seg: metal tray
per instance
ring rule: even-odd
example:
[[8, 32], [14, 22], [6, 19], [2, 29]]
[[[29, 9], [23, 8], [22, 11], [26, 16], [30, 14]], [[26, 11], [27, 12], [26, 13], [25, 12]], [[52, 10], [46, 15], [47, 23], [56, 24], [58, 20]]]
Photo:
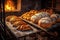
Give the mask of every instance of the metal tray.
[[21, 18], [22, 20], [34, 26], [35, 27], [45, 31], [47, 31], [47, 30], [43, 28], [32, 22], [25, 19]]
[[38, 28], [48, 33], [49, 30], [57, 27], [60, 26], [59, 24], [60, 24], [60, 23], [55, 23], [57, 24], [52, 25], [51, 27], [46, 29], [41, 27], [41, 26], [38, 25], [32, 22], [25, 19], [21, 18], [22, 20], [32, 25], [34, 26], [32, 27]]
[[28, 24], [33, 30], [31, 31], [22, 31], [24, 32], [20, 31], [19, 32], [16, 28], [15, 29], [11, 23], [6, 21], [7, 22], [5, 22], [7, 26], [16, 37], [20, 37], [25, 36], [30, 34], [37, 33], [39, 31], [37, 29]]

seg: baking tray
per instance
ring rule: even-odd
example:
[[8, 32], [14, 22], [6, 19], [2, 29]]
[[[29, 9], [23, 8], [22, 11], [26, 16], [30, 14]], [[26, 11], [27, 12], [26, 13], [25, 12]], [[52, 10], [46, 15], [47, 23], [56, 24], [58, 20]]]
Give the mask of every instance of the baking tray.
[[20, 17], [22, 20], [32, 25], [33, 25], [33, 27], [40, 29], [48, 33], [49, 34], [51, 34], [47, 31], [51, 31], [49, 30], [57, 27], [60, 26], [60, 24], [59, 26], [60, 22], [53, 25], [49, 28], [46, 29], [41, 27], [41, 26], [38, 25], [32, 22], [27, 20]]
[[48, 33], [46, 34], [52, 37], [56, 37], [54, 35], [50, 33], [50, 32], [54, 33], [50, 30], [54, 29], [53, 30], [57, 28], [59, 28], [60, 24], [60, 23], [56, 23], [56, 24], [51, 26], [50, 28], [46, 29], [45, 29], [40, 26], [39, 26], [36, 24], [32, 22], [25, 19], [21, 18], [22, 20], [32, 25], [33, 25], [33, 27], [37, 28], [39, 31], [40, 33], [40, 30], [45, 31], [43, 32]]
[[[48, 34], [51, 35], [48, 31], [50, 29], [45, 29], [32, 22], [27, 20], [20, 17], [23, 21], [27, 22], [29, 25], [34, 25], [30, 27], [32, 27], [34, 31], [28, 31], [30, 32], [26, 31], [25, 32], [19, 31], [13, 28], [10, 22], [5, 22], [7, 26], [16, 37], [20, 37], [24, 36], [35, 33], [40, 32], [40, 29], [44, 31]], [[18, 13], [17, 16], [19, 17]], [[20, 16], [23, 15], [22, 13]], [[10, 15], [10, 14], [9, 13], [9, 15]], [[37, 30], [37, 28], [38, 28], [38, 29]], [[28, 34], [27, 35], [27, 33], [28, 33]]]
[[22, 20], [32, 25], [34, 26], [32, 27], [38, 28], [42, 30], [47, 31], [47, 30], [43, 28], [40, 26], [39, 26], [36, 24], [32, 22], [27, 20], [20, 17]]
[[5, 21], [5, 22], [7, 26], [13, 34], [17, 37], [21, 37], [31, 34], [39, 32], [38, 31], [37, 29], [28, 24], [32, 29], [32, 31], [19, 31], [15, 28], [13, 26], [10, 22]]

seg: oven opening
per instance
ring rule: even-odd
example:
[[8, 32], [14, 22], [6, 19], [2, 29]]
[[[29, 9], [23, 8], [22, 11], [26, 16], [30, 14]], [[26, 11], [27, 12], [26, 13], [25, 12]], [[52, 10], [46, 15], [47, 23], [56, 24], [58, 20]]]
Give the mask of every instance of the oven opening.
[[5, 12], [11, 12], [20, 11], [21, 9], [21, 0], [5, 0], [5, 5], [4, 6]]

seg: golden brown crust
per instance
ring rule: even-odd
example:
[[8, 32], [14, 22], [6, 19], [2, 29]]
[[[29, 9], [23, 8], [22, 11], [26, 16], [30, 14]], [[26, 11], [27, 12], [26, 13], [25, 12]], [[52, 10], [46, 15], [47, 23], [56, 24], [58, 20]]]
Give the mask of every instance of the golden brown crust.
[[15, 27], [19, 30], [25, 31], [26, 30], [31, 30], [30, 26], [28, 26], [28, 24], [21, 20], [19, 17], [15, 16], [8, 16], [7, 18], [6, 16], [6, 21], [10, 22], [11, 24], [12, 22], [13, 27]]
[[[60, 14], [52, 14], [50, 17], [52, 18], [54, 23], [58, 22], [60, 22]], [[55, 21], [56, 22], [54, 22], [54, 21]]]
[[60, 22], [60, 14], [56, 15], [58, 16], [57, 22]]
[[21, 31], [31, 30], [30, 26], [27, 25], [29, 24], [27, 24], [21, 20], [22, 21], [18, 21], [14, 22], [13, 26], [17, 27], [17, 30], [23, 30]]
[[13, 15], [9, 16], [7, 16], [6, 19], [6, 21], [10, 21], [12, 19], [17, 18], [17, 16]]
[[50, 20], [48, 19], [50, 18], [46, 19], [48, 18], [43, 18], [38, 21], [38, 25], [44, 28], [50, 28], [52, 25], [52, 21]]
[[26, 23], [21, 20], [19, 21], [15, 21], [13, 24], [13, 26], [17, 26], [16, 27], [20, 25], [24, 25], [22, 24], [26, 25]]
[[7, 21], [13, 24], [16, 20], [17, 21], [22, 20], [16, 16], [7, 16], [6, 18], [6, 22]]
[[29, 27], [31, 26], [25, 25], [21, 25], [17, 30], [27, 31], [28, 30], [33, 30]]
[[51, 15], [54, 13], [52, 9], [48, 9], [45, 11]]
[[31, 10], [31, 11], [24, 13], [21, 17], [27, 20], [30, 20], [31, 16], [32, 16], [37, 13], [39, 12], [36, 10]]
[[24, 13], [21, 17], [25, 19], [30, 21], [31, 16], [32, 16], [40, 12], [46, 12], [50, 15], [52, 15], [54, 13], [52, 9], [42, 9], [40, 10], [31, 10], [28, 12]]

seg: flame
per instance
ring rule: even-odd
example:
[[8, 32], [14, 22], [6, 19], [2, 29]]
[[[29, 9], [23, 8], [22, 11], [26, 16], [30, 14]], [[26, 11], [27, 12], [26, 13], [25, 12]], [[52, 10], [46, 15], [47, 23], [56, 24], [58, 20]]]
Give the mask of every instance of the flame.
[[14, 4], [12, 0], [6, 0], [5, 7], [5, 11], [14, 11], [15, 9], [15, 8]]

